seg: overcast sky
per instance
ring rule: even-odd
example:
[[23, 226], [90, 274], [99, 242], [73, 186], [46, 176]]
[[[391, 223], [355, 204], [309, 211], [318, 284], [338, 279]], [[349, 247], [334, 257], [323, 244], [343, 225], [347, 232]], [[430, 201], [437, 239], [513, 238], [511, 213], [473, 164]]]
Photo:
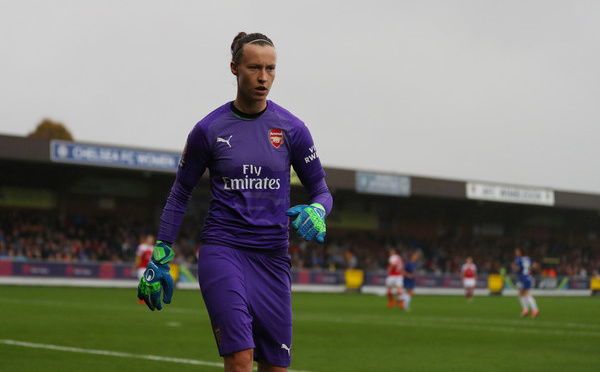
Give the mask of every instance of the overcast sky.
[[77, 141], [174, 151], [180, 151], [192, 126], [216, 107], [235, 98], [236, 82], [229, 70], [231, 40], [240, 31], [264, 33], [274, 41], [278, 54], [277, 77], [269, 97], [302, 119], [311, 129], [323, 166], [472, 181], [487, 181], [600, 194], [600, 0], [471, 0], [386, 0], [219, 1], [109, 0], [0, 0], [0, 134], [26, 136], [45, 118], [65, 124]]

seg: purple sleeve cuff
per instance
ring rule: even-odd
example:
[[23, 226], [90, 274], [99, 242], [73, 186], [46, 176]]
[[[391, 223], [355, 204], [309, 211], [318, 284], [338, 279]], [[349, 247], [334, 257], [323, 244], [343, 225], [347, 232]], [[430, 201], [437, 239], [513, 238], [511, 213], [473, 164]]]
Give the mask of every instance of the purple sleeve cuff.
[[157, 239], [163, 241], [173, 243], [175, 240], [180, 229], [187, 206], [192, 194], [193, 188], [185, 187], [177, 178], [174, 183], [160, 218], [160, 224]]
[[309, 195], [311, 202], [309, 203], [318, 203], [322, 205], [325, 210], [327, 215], [331, 212], [333, 204], [333, 199], [330, 191], [328, 188], [324, 178], [321, 179], [310, 181], [305, 184], [304, 185]]

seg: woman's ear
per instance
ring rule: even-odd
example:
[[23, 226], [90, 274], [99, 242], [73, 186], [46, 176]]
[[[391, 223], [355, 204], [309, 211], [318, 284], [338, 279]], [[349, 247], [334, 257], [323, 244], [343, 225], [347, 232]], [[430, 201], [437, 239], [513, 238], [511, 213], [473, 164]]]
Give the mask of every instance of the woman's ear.
[[232, 74], [237, 76], [238, 73], [237, 66], [234, 61], [231, 61], [230, 66], [230, 67]]

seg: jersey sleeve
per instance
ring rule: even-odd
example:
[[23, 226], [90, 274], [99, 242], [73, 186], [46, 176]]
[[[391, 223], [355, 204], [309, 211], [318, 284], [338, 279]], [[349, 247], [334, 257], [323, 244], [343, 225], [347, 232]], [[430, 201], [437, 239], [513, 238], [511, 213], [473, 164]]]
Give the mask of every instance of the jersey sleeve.
[[185, 147], [182, 154], [177, 174], [177, 179], [179, 179], [181, 183], [188, 187], [194, 188], [198, 183], [205, 171], [210, 160], [210, 148], [208, 139], [207, 128], [198, 123], [188, 136]]
[[322, 166], [315, 146], [311, 135], [308, 129], [304, 123], [300, 122], [299, 123], [292, 132], [291, 145], [291, 163], [299, 178], [303, 185], [321, 179], [325, 177], [325, 173]]
[[202, 127], [198, 124], [189, 134], [181, 158], [176, 178], [169, 195], [160, 218], [160, 223], [158, 236], [158, 240], [164, 241], [170, 243], [174, 242], [180, 229], [187, 206], [192, 194], [193, 190], [200, 180], [206, 169], [209, 159], [208, 155], [209, 151], [207, 137]]
[[331, 212], [333, 204], [333, 198], [331, 193], [328, 188], [324, 178], [319, 179], [307, 181], [304, 185], [309, 195], [311, 203], [317, 203], [321, 204], [324, 208], [327, 216]]

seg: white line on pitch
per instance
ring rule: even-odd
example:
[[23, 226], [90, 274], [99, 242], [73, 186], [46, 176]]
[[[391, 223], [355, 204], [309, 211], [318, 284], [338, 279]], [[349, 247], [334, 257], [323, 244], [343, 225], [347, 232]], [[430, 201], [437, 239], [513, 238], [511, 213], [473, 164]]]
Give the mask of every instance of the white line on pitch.
[[[483, 319], [479, 322], [467, 323], [467, 320], [459, 319], [453, 324], [448, 322], [451, 318], [439, 318], [443, 321], [437, 321], [437, 318], [427, 317], [422, 318], [418, 317], [402, 319], [376, 319], [372, 317], [332, 317], [327, 314], [314, 314], [295, 316], [295, 321], [309, 320], [314, 321], [332, 322], [346, 324], [361, 324], [395, 326], [406, 327], [424, 327], [440, 329], [469, 330], [476, 331], [510, 333], [563, 335], [581, 336], [594, 337], [600, 337], [600, 331], [595, 330], [593, 325], [591, 325], [592, 330], [578, 329], [570, 329], [548, 328], [546, 323], [536, 321], [532, 322], [530, 327], [527, 327], [527, 320], [522, 320], [522, 326], [517, 326], [518, 322], [506, 321], [495, 322], [492, 320], [489, 325], [482, 323]], [[572, 327], [572, 323], [564, 323], [568, 327]], [[553, 325], [560, 324], [555, 322]]]
[[[223, 363], [208, 362], [206, 361], [179, 358], [163, 357], [151, 355], [144, 355], [110, 351], [78, 348], [55, 345], [33, 343], [13, 340], [0, 339], [0, 343], [9, 345], [40, 349], [43, 349], [88, 354], [103, 355], [117, 357], [141, 359], [156, 361], [176, 363], [207, 366], [223, 368]], [[310, 371], [298, 371], [289, 369], [288, 372], [312, 372]]]

